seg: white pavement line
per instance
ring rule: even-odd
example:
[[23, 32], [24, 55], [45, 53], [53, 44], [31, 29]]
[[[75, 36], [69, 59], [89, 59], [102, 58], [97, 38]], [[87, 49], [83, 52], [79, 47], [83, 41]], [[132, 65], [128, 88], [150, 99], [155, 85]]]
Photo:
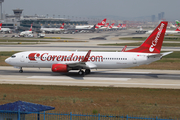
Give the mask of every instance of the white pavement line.
[[30, 77], [26, 77], [28, 78], [35, 79], [33, 78], [47, 79], [56, 79], [61, 80], [62, 79], [77, 80], [95, 80], [102, 81], [106, 80], [119, 81], [127, 81], [131, 79], [132, 78], [104, 78], [100, 77], [102, 78], [94, 77], [70, 77], [66, 76], [68, 77], [53, 76], [32, 76]]
[[154, 86], [180, 86], [180, 84], [161, 84], [157, 83], [159, 84], [151, 83], [127, 83], [111, 82], [94, 82], [78, 81], [52, 81], [36, 80], [11, 80], [1, 79], [0, 82], [5, 82], [3, 83], [10, 82], [21, 82], [21, 84], [29, 82], [29, 84], [36, 83], [43, 83], [41, 84], [46, 83], [72, 83], [68, 85], [75, 84], [79, 84], [77, 85], [82, 84], [87, 84], [87, 87], [89, 83], [90, 84], [92, 85], [93, 83], [97, 85], [99, 85], [96, 83], [99, 83], [101, 85], [107, 84], [108, 85], [113, 85], [111, 84], [116, 85], [139, 85]]
[[153, 72], [127, 72], [123, 71], [125, 72], [121, 71], [92, 71], [94, 72], [107, 73], [137, 73], [135, 74], [139, 73], [144, 74], [149, 74]]

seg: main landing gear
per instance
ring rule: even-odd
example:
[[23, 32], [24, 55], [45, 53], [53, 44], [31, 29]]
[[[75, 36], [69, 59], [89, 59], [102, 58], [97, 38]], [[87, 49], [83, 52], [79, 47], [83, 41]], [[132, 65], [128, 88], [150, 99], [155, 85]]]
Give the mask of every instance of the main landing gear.
[[23, 73], [22, 66], [19, 71], [19, 73]]
[[78, 73], [78, 74], [82, 76], [86, 74], [90, 74], [91, 70], [90, 72], [90, 69], [86, 69], [85, 72], [84, 72], [81, 68]]

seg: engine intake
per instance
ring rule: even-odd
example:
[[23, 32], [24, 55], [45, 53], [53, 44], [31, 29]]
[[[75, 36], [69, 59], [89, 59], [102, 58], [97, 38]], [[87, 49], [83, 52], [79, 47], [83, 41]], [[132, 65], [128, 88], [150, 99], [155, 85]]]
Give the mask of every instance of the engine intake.
[[53, 72], [68, 72], [69, 70], [68, 71], [68, 66], [64, 64], [53, 64], [51, 69], [52, 69]]

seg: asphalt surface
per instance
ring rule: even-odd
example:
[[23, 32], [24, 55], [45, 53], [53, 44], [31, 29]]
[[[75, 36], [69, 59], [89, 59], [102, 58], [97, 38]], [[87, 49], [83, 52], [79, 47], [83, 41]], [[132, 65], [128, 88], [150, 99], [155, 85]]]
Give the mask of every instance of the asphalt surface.
[[81, 86], [93, 86], [114, 87], [126, 87], [147, 88], [153, 88], [180, 89], [180, 71], [176, 70], [153, 70], [125, 69], [120, 69], [116, 70], [112, 69], [92, 70], [91, 74], [89, 74], [84, 76], [80, 76], [76, 73], [79, 71], [74, 71], [67, 73], [55, 73], [51, 72], [51, 69], [45, 68], [40, 69], [34, 68], [23, 68], [24, 72], [19, 74], [18, 69], [12, 67], [8, 67], [4, 66], [5, 67], [0, 67], [0, 84], [23, 84], [44, 85], [50, 85]]

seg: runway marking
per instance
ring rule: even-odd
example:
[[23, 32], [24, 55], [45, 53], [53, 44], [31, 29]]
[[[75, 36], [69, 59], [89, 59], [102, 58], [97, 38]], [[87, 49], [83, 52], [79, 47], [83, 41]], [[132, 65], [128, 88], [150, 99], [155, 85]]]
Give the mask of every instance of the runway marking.
[[117, 81], [127, 81], [131, 79], [132, 78], [104, 78], [100, 77], [102, 78], [92, 77], [70, 77], [66, 76], [68, 77], [54, 76], [33, 76], [29, 77], [26, 77], [32, 79], [36, 78], [45, 79], [59, 79], [57, 80], [63, 79], [78, 80], [93, 80], [104, 81], [108, 80]]
[[149, 74], [153, 72], [129, 72], [117, 71], [92, 71], [95, 72], [108, 73], [137, 73], [135, 74], [139, 73], [144, 74]]
[[[28, 84], [39, 83], [39, 84], [43, 83], [41, 84], [46, 83], [67, 83], [70, 85], [79, 84], [77, 85], [82, 84], [87, 84], [87, 85], [88, 87], [89, 85], [88, 84], [92, 84], [90, 86], [95, 86], [93, 85], [96, 84], [96, 86], [108, 84], [105, 86], [114, 85], [139, 85], [154, 86], [168, 86], [166, 85], [171, 86], [180, 86], [180, 84], [161, 84], [157, 83], [159, 84], [149, 83], [128, 83], [112, 82], [95, 82], [79, 81], [54, 81], [38, 80], [11, 80], [1, 79], [0, 81], [1, 83], [5, 82], [4, 83], [8, 82], [12, 82], [13, 85], [13, 82], [22, 82], [19, 84], [23, 84], [23, 82], [27, 84], [27, 82], [31, 82]], [[48, 84], [51, 85], [53, 84]], [[71, 84], [69, 84], [70, 82]], [[98, 83], [100, 84], [97, 84]]]

